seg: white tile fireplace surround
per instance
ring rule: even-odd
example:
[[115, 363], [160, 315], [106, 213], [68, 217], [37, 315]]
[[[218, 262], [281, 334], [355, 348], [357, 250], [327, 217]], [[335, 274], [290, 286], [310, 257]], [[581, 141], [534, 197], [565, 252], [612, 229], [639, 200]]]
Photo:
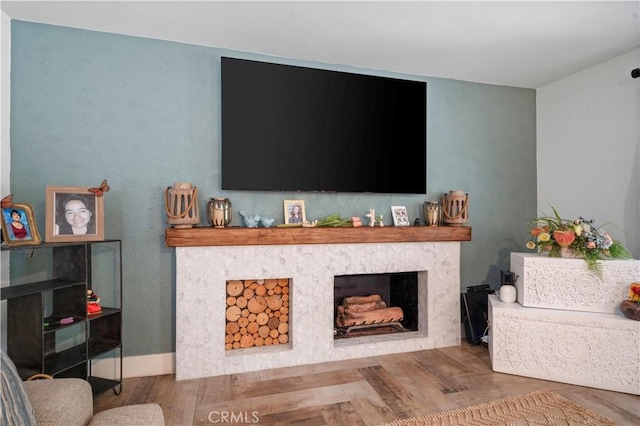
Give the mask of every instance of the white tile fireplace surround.
[[[460, 341], [460, 273], [460, 241], [455, 241], [418, 242], [347, 243], [333, 244], [285, 243], [281, 245], [176, 246], [176, 379], [180, 380], [302, 365], [458, 345]], [[334, 275], [388, 273], [392, 272], [418, 272], [419, 290], [419, 331], [334, 340]], [[289, 343], [255, 348], [225, 350], [226, 280], [265, 279], [291, 278]], [[167, 245], [173, 245], [167, 237]]]

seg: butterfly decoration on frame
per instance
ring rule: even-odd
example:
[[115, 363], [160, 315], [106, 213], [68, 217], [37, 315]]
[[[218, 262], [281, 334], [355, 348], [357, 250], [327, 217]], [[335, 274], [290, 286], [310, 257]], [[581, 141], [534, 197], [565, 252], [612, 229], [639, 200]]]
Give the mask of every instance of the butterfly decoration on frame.
[[1, 208], [10, 208], [14, 206], [14, 204], [13, 200], [14, 194], [10, 194], [6, 196], [0, 201], [0, 204]]
[[102, 197], [105, 193], [109, 191], [110, 189], [109, 185], [107, 183], [107, 179], [103, 180], [100, 186], [101, 187], [89, 188], [88, 191], [94, 194], [98, 197]]

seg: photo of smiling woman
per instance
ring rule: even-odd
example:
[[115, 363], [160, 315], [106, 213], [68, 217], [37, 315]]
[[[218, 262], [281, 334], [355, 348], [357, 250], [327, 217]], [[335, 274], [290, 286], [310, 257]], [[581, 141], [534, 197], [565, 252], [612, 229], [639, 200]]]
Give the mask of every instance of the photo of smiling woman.
[[84, 235], [96, 233], [95, 221], [93, 220], [94, 212], [93, 200], [95, 196], [91, 195], [69, 194], [61, 198], [58, 205], [54, 235]]
[[104, 205], [103, 196], [98, 196], [91, 191], [96, 188], [84, 187], [46, 186], [46, 195], [45, 238], [46, 242], [104, 241]]

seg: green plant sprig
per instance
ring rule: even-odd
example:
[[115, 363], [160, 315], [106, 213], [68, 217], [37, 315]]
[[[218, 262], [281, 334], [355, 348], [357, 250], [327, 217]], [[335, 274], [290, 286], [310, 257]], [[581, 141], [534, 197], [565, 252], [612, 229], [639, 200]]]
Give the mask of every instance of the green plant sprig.
[[350, 219], [341, 218], [338, 214], [332, 214], [318, 220], [316, 227], [349, 227], [353, 225]]

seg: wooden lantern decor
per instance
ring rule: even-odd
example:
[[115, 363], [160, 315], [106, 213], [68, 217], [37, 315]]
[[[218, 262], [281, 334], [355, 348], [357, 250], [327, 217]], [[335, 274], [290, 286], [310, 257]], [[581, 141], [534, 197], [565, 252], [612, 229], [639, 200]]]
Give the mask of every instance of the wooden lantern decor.
[[197, 195], [197, 187], [193, 187], [191, 183], [185, 182], [176, 182], [172, 187], [168, 187], [165, 191], [165, 201], [166, 213], [168, 217], [168, 223], [177, 228], [190, 228], [199, 223], [199, 217]]
[[448, 225], [455, 226], [462, 226], [469, 221], [468, 208], [469, 195], [459, 190], [452, 190], [442, 196], [442, 206], [443, 222]]

